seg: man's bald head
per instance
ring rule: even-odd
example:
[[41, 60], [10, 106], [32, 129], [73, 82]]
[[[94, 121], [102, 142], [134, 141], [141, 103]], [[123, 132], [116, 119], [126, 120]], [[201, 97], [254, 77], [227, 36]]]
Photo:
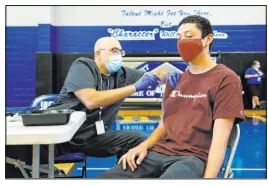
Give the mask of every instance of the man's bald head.
[[113, 37], [103, 37], [99, 39], [98, 39], [95, 44], [94, 48], [94, 52], [96, 52], [100, 50], [101, 49], [110, 50], [108, 49], [115, 48], [122, 49], [121, 46], [120, 42], [115, 38]]
[[106, 63], [108, 63], [112, 55], [113, 56], [122, 55], [121, 50], [122, 52], [122, 48], [121, 45], [117, 39], [112, 37], [102, 37], [96, 41], [94, 48], [94, 59], [96, 63], [102, 74], [109, 74], [109, 71], [106, 66]]

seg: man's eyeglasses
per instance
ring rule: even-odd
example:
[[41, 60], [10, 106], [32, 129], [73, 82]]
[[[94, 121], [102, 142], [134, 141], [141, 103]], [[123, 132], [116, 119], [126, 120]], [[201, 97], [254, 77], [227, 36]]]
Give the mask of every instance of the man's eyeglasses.
[[[107, 50], [112, 53], [113, 54], [119, 54], [120, 52], [121, 56], [125, 56], [125, 51], [115, 47], [113, 48]], [[106, 50], [108, 49], [98, 49], [101, 50]]]

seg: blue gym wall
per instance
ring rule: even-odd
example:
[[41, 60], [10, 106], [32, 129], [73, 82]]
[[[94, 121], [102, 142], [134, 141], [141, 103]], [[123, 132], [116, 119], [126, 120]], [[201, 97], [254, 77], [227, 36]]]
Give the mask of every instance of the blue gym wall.
[[28, 106], [35, 96], [35, 59], [37, 44], [37, 27], [6, 27], [6, 106]]
[[[103, 36], [107, 36], [107, 28], [116, 28], [118, 27], [96, 26], [53, 26], [49, 24], [40, 24], [35, 27], [14, 27], [10, 26], [6, 27], [6, 56], [7, 84], [6, 91], [7, 99], [6, 106], [10, 107], [17, 106], [29, 106], [35, 95], [35, 56], [36, 52], [54, 52], [58, 53], [89, 52], [93, 52], [94, 41]], [[213, 44], [212, 51], [231, 52], [236, 52], [240, 51], [245, 52], [266, 52], [266, 25], [225, 25], [223, 26], [214, 26], [213, 29], [228, 34], [228, 39], [215, 39]], [[144, 41], [140, 40], [134, 41], [121, 41], [123, 48], [128, 52], [142, 52], [146, 51], [153, 52], [161, 52], [165, 51], [170, 52], [176, 52], [176, 39], [160, 39], [158, 34], [155, 38], [157, 39]], [[156, 26], [121, 26], [122, 29], [135, 31], [142, 30], [151, 30], [158, 27]], [[164, 30], [173, 30], [177, 27], [173, 27]]]
[[[226, 7], [222, 6], [135, 6], [98, 6], [94, 7], [90, 6], [7, 6], [6, 47], [6, 106], [10, 107], [17, 106], [29, 106], [36, 94], [36, 89], [35, 85], [36, 81], [36, 52], [71, 53], [88, 53], [93, 52], [94, 43], [99, 38], [103, 36], [120, 36], [114, 30], [121, 29], [124, 33], [119, 39], [126, 52], [177, 52], [175, 35], [179, 21], [184, 17], [188, 15], [200, 15], [208, 18], [213, 26], [215, 32], [212, 52], [266, 52], [266, 33], [265, 6], [230, 6]], [[144, 37], [134, 36], [139, 31], [150, 33], [154, 33], [152, 38]], [[163, 35], [163, 32], [168, 32], [172, 35]], [[128, 32], [133, 37], [126, 37]]]

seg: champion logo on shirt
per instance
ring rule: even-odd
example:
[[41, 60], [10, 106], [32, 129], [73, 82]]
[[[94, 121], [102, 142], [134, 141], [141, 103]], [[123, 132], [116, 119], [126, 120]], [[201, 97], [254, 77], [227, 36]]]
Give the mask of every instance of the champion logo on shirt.
[[173, 90], [170, 95], [169, 97], [176, 97], [189, 98], [194, 99], [194, 101], [199, 98], [206, 98], [207, 96], [208, 95], [199, 93], [195, 95], [187, 94], [183, 94], [179, 91]]

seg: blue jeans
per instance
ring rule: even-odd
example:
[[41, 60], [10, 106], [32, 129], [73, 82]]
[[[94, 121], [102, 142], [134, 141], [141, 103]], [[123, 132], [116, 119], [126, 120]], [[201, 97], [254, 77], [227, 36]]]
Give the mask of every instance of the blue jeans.
[[127, 165], [127, 170], [123, 170], [122, 165], [117, 165], [105, 172], [99, 175], [97, 178], [156, 178], [177, 179], [202, 178], [204, 173], [205, 163], [200, 159], [194, 156], [170, 156], [163, 154], [150, 150], [148, 154], [141, 164], [137, 166], [137, 168], [133, 173]]

